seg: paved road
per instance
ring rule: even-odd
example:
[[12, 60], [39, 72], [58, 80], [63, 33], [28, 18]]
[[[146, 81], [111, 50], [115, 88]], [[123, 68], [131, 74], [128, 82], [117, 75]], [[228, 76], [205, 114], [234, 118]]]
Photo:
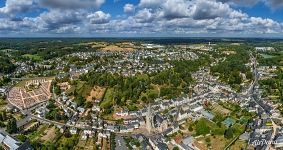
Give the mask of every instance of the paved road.
[[21, 127], [26, 124], [31, 120], [31, 116], [27, 115], [29, 116], [26, 116], [26, 117], [22, 119], [17, 121], [17, 126], [18, 128]]
[[[253, 71], [254, 80], [251, 84], [249, 88], [247, 89], [246, 94], [249, 95], [250, 95], [251, 99], [252, 100], [256, 102], [264, 111], [268, 111], [263, 108], [265, 107], [263, 107], [258, 103], [256, 95], [254, 95], [255, 91], [255, 85], [257, 84], [258, 80], [257, 66], [257, 62], [255, 57], [251, 54], [250, 55], [252, 63], [252, 67]], [[225, 150], [229, 149], [230, 146], [238, 139], [240, 135], [239, 135], [233, 139], [224, 149]]]
[[[275, 132], [278, 127], [274, 121], [271, 115], [270, 110], [269, 111], [266, 107], [262, 106], [262, 104], [258, 102], [258, 96], [253, 93], [255, 93], [255, 89], [254, 88], [256, 84], [257, 86], [258, 82], [258, 78], [259, 78], [257, 70], [257, 62], [255, 57], [254, 56], [252, 60], [253, 62], [253, 70], [254, 78], [253, 87], [251, 89], [250, 93], [252, 96], [251, 95], [252, 100], [258, 104], [262, 109], [264, 111], [267, 113], [272, 122], [273, 132], [270, 139], [271, 141], [275, 136]], [[271, 147], [271, 143], [267, 145], [267, 149], [274, 149]]]

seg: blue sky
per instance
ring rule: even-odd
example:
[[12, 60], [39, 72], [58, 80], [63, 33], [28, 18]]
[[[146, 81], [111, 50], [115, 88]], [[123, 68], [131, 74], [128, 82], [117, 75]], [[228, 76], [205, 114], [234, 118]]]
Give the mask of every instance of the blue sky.
[[0, 0], [0, 37], [140, 37], [153, 37], [157, 36], [174, 37], [283, 37], [283, 1], [279, 0]]

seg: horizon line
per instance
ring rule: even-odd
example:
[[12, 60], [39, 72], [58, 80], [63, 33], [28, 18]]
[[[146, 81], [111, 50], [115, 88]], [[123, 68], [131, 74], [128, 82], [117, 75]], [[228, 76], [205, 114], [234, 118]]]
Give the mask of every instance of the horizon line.
[[6, 39], [4, 38], [11, 39], [30, 39], [43, 38], [50, 39], [52, 38], [57, 39], [61, 39], [65, 38], [74, 39], [80, 38], [81, 39], [108, 39], [112, 38], [117, 39], [137, 39], [142, 38], [140, 39], [151, 38], [166, 38], [183, 39], [188, 38], [201, 39], [208, 38], [213, 39], [211, 38], [220, 39], [256, 39], [279, 39], [283, 40], [283, 37], [252, 37], [254, 36], [248, 37], [236, 37], [230, 36], [232, 37], [226, 36], [228, 37], [221, 37], [203, 36], [197, 37], [199, 36], [183, 36], [179, 37], [173, 36], [146, 36], [134, 37], [136, 36], [129, 37], [111, 36], [106, 36], [94, 37], [90, 37], [80, 36], [82, 37], [68, 36], [57, 37], [49, 36], [35, 36], [33, 37], [0, 37], [0, 39]]

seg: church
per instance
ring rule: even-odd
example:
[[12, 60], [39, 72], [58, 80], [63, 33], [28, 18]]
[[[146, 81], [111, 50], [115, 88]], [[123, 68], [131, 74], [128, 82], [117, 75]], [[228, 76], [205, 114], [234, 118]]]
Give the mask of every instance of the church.
[[158, 113], [156, 113], [152, 112], [151, 107], [150, 105], [147, 110], [146, 119], [146, 129], [147, 129], [149, 133], [163, 132], [169, 127], [168, 118], [165, 117]]

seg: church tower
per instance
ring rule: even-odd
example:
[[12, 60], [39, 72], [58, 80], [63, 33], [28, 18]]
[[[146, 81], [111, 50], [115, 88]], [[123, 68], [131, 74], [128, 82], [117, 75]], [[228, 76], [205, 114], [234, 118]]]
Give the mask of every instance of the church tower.
[[146, 118], [146, 128], [150, 134], [152, 132], [153, 126], [152, 127], [153, 123], [153, 116], [151, 110], [151, 106], [150, 103], [147, 109]]

